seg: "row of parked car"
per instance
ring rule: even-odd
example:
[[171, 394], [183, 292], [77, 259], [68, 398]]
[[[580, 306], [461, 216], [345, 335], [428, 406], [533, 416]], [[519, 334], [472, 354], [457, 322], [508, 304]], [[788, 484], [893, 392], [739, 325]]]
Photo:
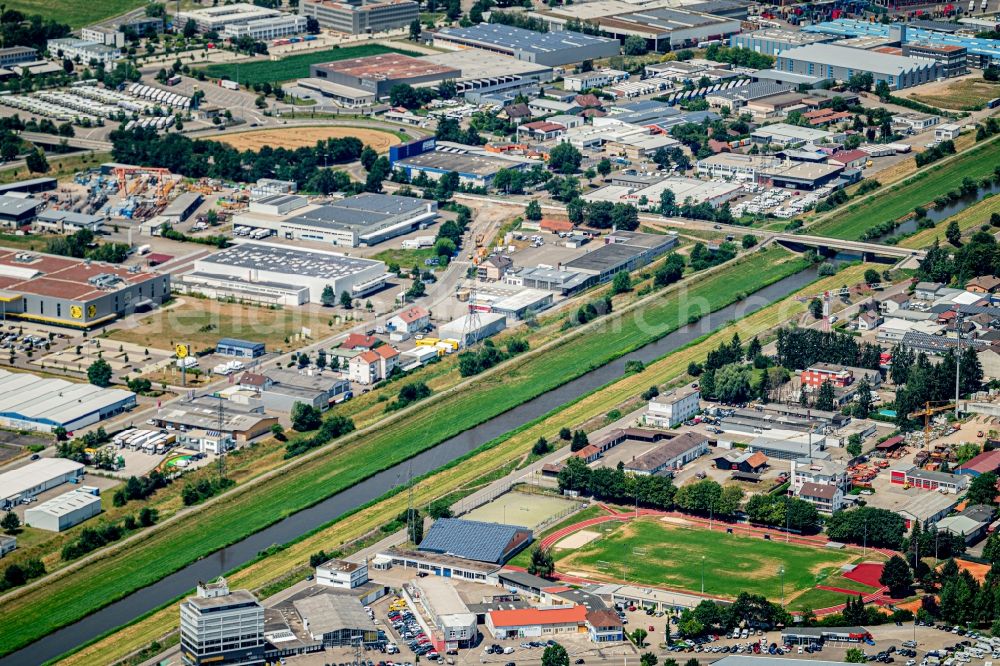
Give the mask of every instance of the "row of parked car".
[[431, 641], [403, 600], [397, 599], [392, 602], [387, 616], [393, 628], [399, 636], [417, 656], [434, 661], [444, 661], [436, 651]]

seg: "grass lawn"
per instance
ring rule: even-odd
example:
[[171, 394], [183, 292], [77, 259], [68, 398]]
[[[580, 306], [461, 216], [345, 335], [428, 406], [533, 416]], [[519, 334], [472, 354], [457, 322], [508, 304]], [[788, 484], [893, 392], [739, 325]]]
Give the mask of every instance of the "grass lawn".
[[421, 271], [427, 269], [433, 270], [437, 267], [426, 267], [423, 260], [435, 257], [433, 247], [416, 249], [389, 248], [372, 255], [369, 258], [385, 262], [387, 264], [394, 263], [409, 271], [414, 265], [418, 265]]
[[776, 600], [781, 598], [781, 569], [784, 568], [784, 590], [787, 598], [793, 594], [814, 587], [817, 576], [827, 568], [841, 565], [851, 560], [852, 554], [807, 546], [783, 543], [696, 528], [683, 528], [665, 524], [657, 518], [633, 521], [584, 546], [568, 556], [557, 560], [557, 568], [560, 572], [587, 571], [618, 580], [622, 573], [621, 564], [626, 565], [628, 582], [663, 586], [695, 592], [701, 591], [703, 561], [705, 594], [734, 599], [742, 590]]
[[964, 234], [968, 234], [973, 230], [978, 229], [980, 225], [989, 224], [990, 217], [993, 213], [1000, 212], [1000, 196], [991, 195], [951, 217], [941, 221], [933, 228], [921, 230], [899, 242], [899, 246], [920, 249], [931, 246], [936, 238], [940, 240], [942, 244], [947, 243], [945, 239], [945, 230], [951, 221], [956, 221]]
[[942, 88], [935, 86], [934, 92], [924, 92], [910, 96], [911, 99], [943, 109], [974, 110], [982, 109], [988, 101], [1000, 96], [1000, 84], [993, 82], [988, 82], [980, 78], [965, 78], [949, 83], [946, 87]]
[[26, 14], [38, 14], [46, 18], [69, 24], [72, 28], [77, 29], [102, 20], [122, 14], [146, 4], [143, 0], [101, 0], [97, 2], [80, 2], [76, 0], [55, 0], [54, 4], [45, 0], [7, 0], [5, 4], [6, 8], [20, 11]]
[[21, 250], [38, 251], [45, 251], [48, 240], [58, 237], [51, 235], [44, 236], [32, 235], [17, 235], [5, 233], [0, 233], [0, 246]]
[[830, 607], [845, 603], [849, 596], [841, 593], [828, 590], [813, 588], [806, 591], [787, 602], [787, 609], [790, 611], [801, 611], [816, 610]]
[[0, 170], [0, 184], [12, 183], [30, 178], [46, 176], [63, 180], [86, 168], [95, 167], [104, 162], [110, 161], [111, 153], [94, 153], [88, 152], [84, 153], [50, 156], [46, 156], [51, 169], [44, 174], [32, 174], [24, 167]]
[[[786, 298], [726, 326], [680, 349], [672, 350], [656, 361], [648, 364], [642, 373], [627, 375], [502, 436], [466, 457], [415, 482], [413, 489], [414, 506], [425, 506], [436, 499], [477, 484], [484, 472], [527, 454], [540, 436], [555, 442], [560, 427], [584, 423], [633, 397], [653, 384], [673, 383], [686, 376], [686, 368], [692, 360], [703, 361], [710, 350], [731, 339], [735, 331], [746, 340], [804, 312], [807, 306], [795, 298], [859, 281], [870, 265], [861, 264], [843, 268], [837, 275], [819, 279]], [[249, 589], [256, 589], [284, 576], [322, 548], [340, 547], [369, 533], [374, 527], [390, 521], [408, 506], [408, 493], [390, 493], [351, 515], [333, 519], [330, 523], [290, 543], [283, 549], [227, 575], [231, 585]], [[162, 608], [97, 640], [60, 660], [64, 666], [89, 666], [96, 663], [112, 663], [145, 646], [168, 630], [177, 627], [178, 613], [176, 604], [165, 604]], [[592, 516], [585, 510], [555, 528]], [[783, 261], [779, 256], [771, 255], [768, 263]]]
[[[564, 334], [556, 345], [541, 353], [524, 355], [504, 368], [503, 377], [492, 374], [423, 404], [422, 409], [382, 421], [376, 429], [359, 432], [246, 491], [227, 492], [225, 501], [212, 503], [186, 519], [169, 523], [139, 541], [105, 556], [82, 571], [62, 576], [8, 603], [0, 622], [0, 654], [5, 654], [169, 574], [187, 564], [352, 485], [431, 446], [663, 336], [685, 324], [691, 312], [709, 313], [736, 300], [741, 292], [747, 294], [807, 267], [804, 259], [780, 248], [767, 248], [672, 290], [664, 291], [603, 323], [574, 335]], [[615, 344], [607, 344], [611, 329]]]
[[241, 63], [214, 64], [201, 68], [207, 76], [215, 78], [227, 78], [243, 85], [268, 82], [272, 83], [307, 77], [309, 73], [309, 67], [314, 64], [391, 53], [400, 53], [416, 56], [420, 54], [400, 49], [387, 47], [380, 44], [361, 45], [310, 52], [283, 58], [277, 61], [263, 60]]
[[996, 156], [997, 144], [993, 139], [982, 143], [948, 162], [927, 167], [908, 180], [888, 188], [859, 203], [848, 204], [834, 211], [823, 221], [807, 228], [807, 233], [851, 240], [858, 240], [865, 230], [878, 223], [901, 218], [911, 212], [918, 206], [930, 207], [936, 197], [957, 188], [966, 176], [978, 180], [992, 173], [997, 163]]
[[[591, 505], [571, 515], [540, 533], [535, 534], [534, 539], [538, 541], [555, 532], [571, 525], [597, 517], [606, 513], [602, 508], [596, 505]], [[520, 552], [513, 558], [509, 562], [509, 564], [527, 568], [530, 563], [530, 555], [531, 547]]]

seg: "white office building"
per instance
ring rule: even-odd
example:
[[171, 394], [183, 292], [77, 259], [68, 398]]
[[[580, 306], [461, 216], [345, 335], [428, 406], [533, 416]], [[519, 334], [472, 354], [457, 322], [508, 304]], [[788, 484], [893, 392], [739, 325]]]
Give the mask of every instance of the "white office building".
[[201, 666], [205, 664], [239, 664], [243, 666], [264, 665], [264, 609], [250, 592], [245, 590], [230, 591], [225, 579], [221, 578], [216, 582], [198, 585], [196, 595], [188, 598], [180, 604], [180, 646], [183, 663], [189, 666]]
[[699, 409], [700, 399], [700, 392], [696, 389], [689, 387], [684, 387], [656, 397], [649, 401], [648, 410], [643, 417], [644, 424], [665, 428], [672, 428], [696, 415]]
[[277, 10], [258, 6], [248, 3], [235, 3], [179, 12], [176, 16], [174, 24], [182, 29], [189, 20], [195, 22], [199, 32], [215, 31], [220, 33], [235, 26], [262, 20], [277, 20], [281, 18], [283, 13]]
[[61, 532], [101, 513], [101, 501], [98, 489], [91, 487], [82, 487], [70, 491], [33, 507], [26, 509], [24, 516], [26, 524], [32, 527], [54, 532]]
[[85, 65], [92, 63], [111, 65], [121, 57], [121, 49], [98, 42], [73, 38], [48, 39], [47, 50], [51, 55], [80, 62]]
[[280, 16], [253, 20], [242, 23], [230, 24], [222, 31], [222, 36], [232, 38], [249, 37], [257, 41], [267, 41], [300, 34], [306, 31], [307, 20], [305, 16], [294, 14], [285, 14]]
[[366, 563], [356, 563], [343, 560], [335, 559], [326, 562], [316, 567], [315, 579], [318, 584], [349, 590], [363, 585], [368, 582], [368, 567]]
[[580, 91], [597, 88], [600, 88], [629, 79], [629, 73], [624, 71], [612, 69], [603, 69], [594, 71], [569, 74], [564, 75], [564, 86], [567, 90]]

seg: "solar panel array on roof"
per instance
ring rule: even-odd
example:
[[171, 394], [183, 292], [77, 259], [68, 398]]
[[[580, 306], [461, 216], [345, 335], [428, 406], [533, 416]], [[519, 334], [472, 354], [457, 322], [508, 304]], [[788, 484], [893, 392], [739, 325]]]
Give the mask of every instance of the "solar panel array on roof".
[[502, 563], [531, 541], [531, 530], [513, 525], [496, 524], [460, 519], [442, 518], [435, 522], [419, 546], [419, 550], [423, 551], [450, 555], [456, 557], [483, 562]]

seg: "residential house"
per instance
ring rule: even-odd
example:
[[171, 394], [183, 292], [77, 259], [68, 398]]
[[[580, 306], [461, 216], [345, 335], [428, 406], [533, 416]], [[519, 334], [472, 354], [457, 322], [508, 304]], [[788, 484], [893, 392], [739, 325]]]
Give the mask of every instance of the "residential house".
[[424, 330], [430, 327], [430, 312], [423, 307], [414, 305], [406, 309], [394, 316], [388, 319], [387, 324], [390, 329], [397, 332], [404, 332], [411, 335]]
[[758, 474], [763, 472], [769, 464], [766, 455], [760, 452], [734, 451], [730, 451], [723, 455], [719, 456], [714, 459], [717, 468], [723, 470], [739, 471], [748, 474]]
[[520, 125], [517, 129], [518, 138], [522, 140], [529, 139], [540, 141], [545, 141], [552, 140], [564, 135], [567, 128], [562, 124], [541, 120]]
[[978, 276], [968, 281], [965, 287], [966, 291], [982, 294], [995, 293], [1000, 287], [1000, 279], [995, 276]]
[[527, 104], [523, 103], [514, 103], [503, 108], [499, 115], [513, 123], [518, 123], [531, 119], [532, 113]]
[[543, 98], [538, 98], [528, 102], [528, 107], [532, 114], [536, 116], [547, 116], [555, 114], [575, 114], [582, 110], [575, 102], [565, 102]]
[[884, 315], [891, 315], [899, 310], [908, 308], [910, 301], [910, 297], [905, 293], [898, 293], [887, 296], [883, 299], [878, 301], [878, 308], [880, 313]]
[[860, 314], [857, 320], [857, 329], [860, 331], [870, 331], [874, 330], [883, 323], [884, 320], [880, 312], [869, 310]]
[[349, 377], [352, 381], [363, 384], [373, 384], [388, 377], [398, 363], [399, 353], [396, 349], [389, 345], [385, 345], [363, 352], [349, 361]]
[[941, 283], [929, 282], [924, 281], [922, 282], [918, 282], [914, 291], [914, 296], [917, 300], [928, 301], [933, 301], [937, 299], [939, 291], [947, 285]]
[[372, 335], [366, 335], [355, 333], [350, 333], [341, 344], [339, 348], [350, 350], [372, 350], [380, 341]]
[[794, 493], [807, 483], [818, 485], [832, 485], [846, 491], [849, 486], [849, 478], [844, 464], [830, 460], [808, 460], [800, 462], [793, 460], [790, 464], [790, 488]]
[[810, 503], [814, 505], [819, 512], [831, 514], [843, 508], [844, 494], [842, 490], [835, 486], [810, 483], [804, 483], [800, 488], [797, 495], [799, 499]]
[[483, 261], [477, 268], [477, 276], [480, 281], [498, 281], [502, 280], [505, 274], [513, 268], [513, 261], [510, 257], [503, 255], [492, 255]]
[[624, 641], [624, 628], [621, 620], [616, 612], [608, 609], [597, 609], [586, 612], [586, 624], [590, 640], [595, 643], [614, 642]]

